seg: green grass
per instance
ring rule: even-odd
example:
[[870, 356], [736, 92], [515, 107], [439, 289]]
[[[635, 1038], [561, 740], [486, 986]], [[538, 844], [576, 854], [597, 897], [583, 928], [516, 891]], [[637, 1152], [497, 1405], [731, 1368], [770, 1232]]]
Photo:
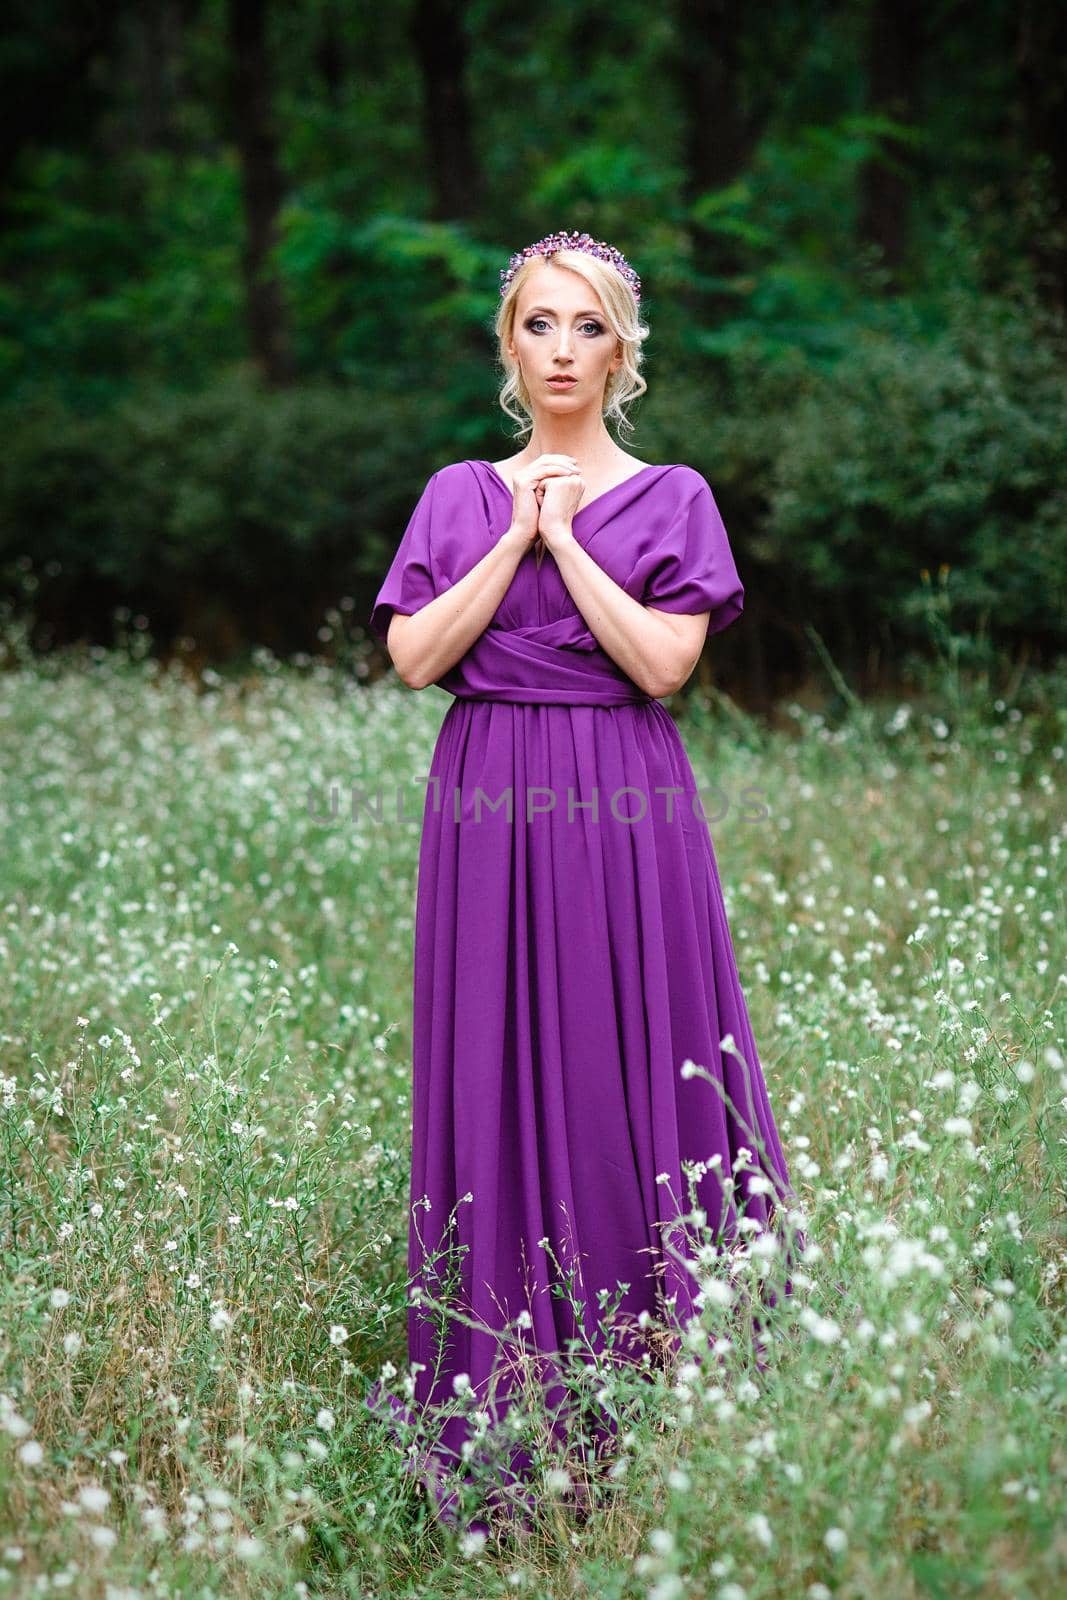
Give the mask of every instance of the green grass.
[[[17, 649], [0, 683], [4, 748], [0, 1059], [0, 1597], [64, 1589], [79, 1596], [487, 1595], [682, 1597], [1050, 1596], [1066, 1584], [1064, 1405], [1067, 1399], [1063, 819], [1063, 678], [1032, 679], [1005, 705], [984, 685], [926, 692], [906, 706], [844, 704], [837, 718], [789, 707], [775, 731], [716, 700], [672, 704], [702, 785], [719, 785], [728, 803], [713, 831], [737, 955], [792, 1176], [808, 1218], [809, 1253], [761, 1374], [739, 1341], [712, 1367], [688, 1360], [632, 1400], [610, 1497], [579, 1525], [547, 1485], [536, 1531], [516, 1544], [451, 1534], [436, 1523], [360, 1403], [373, 1376], [403, 1377], [410, 1076], [409, 987], [422, 776], [449, 697], [260, 654], [240, 681], [212, 677], [204, 693], [122, 652], [36, 663]], [[386, 794], [393, 821], [347, 812], [352, 784]], [[308, 815], [333, 783], [341, 799], [335, 822]], [[395, 821], [395, 786], [408, 790], [408, 821]]]

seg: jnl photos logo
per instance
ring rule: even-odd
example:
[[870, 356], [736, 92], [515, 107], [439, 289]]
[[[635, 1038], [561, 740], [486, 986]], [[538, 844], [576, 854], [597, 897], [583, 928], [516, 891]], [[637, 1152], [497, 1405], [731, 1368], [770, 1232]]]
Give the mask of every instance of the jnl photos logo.
[[[519, 790], [525, 823], [532, 824], [538, 817], [558, 811], [568, 823], [613, 821], [624, 824], [639, 823], [651, 814], [673, 824], [688, 815], [709, 825], [722, 820], [730, 810], [730, 798], [722, 787], [698, 787], [690, 792], [680, 786], [656, 786], [650, 795], [638, 785], [622, 785], [605, 797], [595, 785], [589, 798], [579, 798], [570, 785], [562, 795], [549, 785], [524, 785]], [[396, 785], [391, 804], [382, 786], [370, 791], [355, 782], [350, 787], [348, 819], [355, 824], [365, 817], [376, 825], [418, 823], [427, 811], [440, 812], [445, 804], [458, 825], [502, 818], [513, 826], [516, 809], [515, 789], [510, 784], [493, 799], [480, 785], [470, 791], [454, 785], [450, 796], [442, 794], [441, 779], [434, 774], [411, 780], [428, 785], [428, 793], [416, 811], [410, 786]], [[313, 821], [324, 826], [340, 820], [340, 785], [330, 784], [328, 809], [321, 806], [321, 791], [308, 790], [307, 811]], [[770, 814], [758, 788], [744, 787], [736, 793], [742, 821], [765, 820]]]

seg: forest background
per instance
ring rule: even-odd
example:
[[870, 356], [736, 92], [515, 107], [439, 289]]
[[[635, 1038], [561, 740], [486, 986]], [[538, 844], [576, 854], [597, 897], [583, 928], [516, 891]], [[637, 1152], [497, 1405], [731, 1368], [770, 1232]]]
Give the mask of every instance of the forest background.
[[[15, 0], [0, 46], [0, 989], [0, 1595], [109, 1600], [552, 1596], [554, 1600], [1040, 1600], [1067, 1591], [1067, 920], [1062, 766], [1067, 748], [1067, 6], [1048, 0], [805, 0], [651, 6], [292, 0]], [[492, 334], [500, 271], [512, 251], [561, 227], [585, 228], [621, 248], [642, 276], [648, 384], [623, 445], [646, 461], [691, 463], [713, 486], [746, 588], [745, 615], [709, 644], [676, 710], [712, 832], [728, 922], [809, 1246], [757, 1364], [737, 1313], [775, 1265], [763, 1251], [700, 1260], [703, 1325], [676, 1371], [621, 1376], [595, 1393], [624, 1418], [618, 1455], [581, 1524], [566, 1501], [580, 1458], [546, 1472], [535, 1534], [513, 1544], [443, 1530], [363, 1401], [370, 1379], [406, 1386], [414, 949], [422, 806], [448, 695], [407, 690], [365, 624], [425, 479], [447, 461], [514, 454]]]
[[501, 375], [491, 326], [507, 255], [556, 227], [582, 228], [619, 246], [642, 274], [647, 382], [624, 447], [647, 461], [688, 461], [712, 483], [748, 590], [744, 625], [714, 645], [716, 668], [749, 704], [767, 706], [835, 665], [861, 692], [902, 691], [934, 651], [1005, 681], [1059, 656], [1067, 633], [1067, 11], [1052, 0], [793, 0], [759, 5], [602, 3], [516, 9], [495, 0], [420, 0], [387, 8], [325, 0], [140, 0], [139, 4], [21, 3], [0, 55], [5, 120], [0, 151], [0, 576], [5, 607], [26, 619], [31, 648], [123, 642], [198, 669], [246, 663], [255, 649], [341, 658], [369, 677], [388, 664], [364, 627], [372, 599], [426, 476], [451, 459], [504, 457], [521, 447], [495, 398]]

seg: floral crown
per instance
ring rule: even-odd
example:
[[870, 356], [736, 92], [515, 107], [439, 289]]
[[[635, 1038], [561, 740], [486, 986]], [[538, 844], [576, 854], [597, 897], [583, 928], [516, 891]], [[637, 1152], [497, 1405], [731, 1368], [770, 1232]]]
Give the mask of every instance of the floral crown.
[[548, 256], [558, 250], [566, 249], [579, 250], [609, 262], [630, 285], [636, 302], [640, 303], [640, 278], [621, 253], [604, 241], [596, 241], [586, 232], [571, 231], [553, 233], [512, 255], [507, 267], [500, 270], [500, 294], [503, 299], [515, 274], [526, 261], [536, 256]]

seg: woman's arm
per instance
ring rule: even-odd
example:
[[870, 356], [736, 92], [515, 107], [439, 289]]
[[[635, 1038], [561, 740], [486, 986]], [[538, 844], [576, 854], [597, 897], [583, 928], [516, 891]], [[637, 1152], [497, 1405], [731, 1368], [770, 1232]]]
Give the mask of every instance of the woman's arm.
[[693, 672], [706, 640], [710, 611], [687, 614], [661, 612], [634, 599], [608, 575], [570, 533], [556, 533], [546, 539], [573, 600], [599, 644], [635, 683], [656, 699], [680, 690]]
[[581, 615], [602, 648], [636, 684], [657, 699], [679, 690], [692, 674], [707, 638], [711, 609], [691, 613], [657, 609], [634, 599], [605, 572], [573, 535], [572, 520], [585, 487], [581, 475], [573, 474], [545, 485], [538, 528]]
[[519, 562], [530, 546], [529, 536], [517, 531], [513, 524], [463, 578], [412, 614], [393, 612], [385, 642], [397, 673], [406, 686], [417, 691], [438, 680], [460, 659], [488, 626], [509, 587]]

